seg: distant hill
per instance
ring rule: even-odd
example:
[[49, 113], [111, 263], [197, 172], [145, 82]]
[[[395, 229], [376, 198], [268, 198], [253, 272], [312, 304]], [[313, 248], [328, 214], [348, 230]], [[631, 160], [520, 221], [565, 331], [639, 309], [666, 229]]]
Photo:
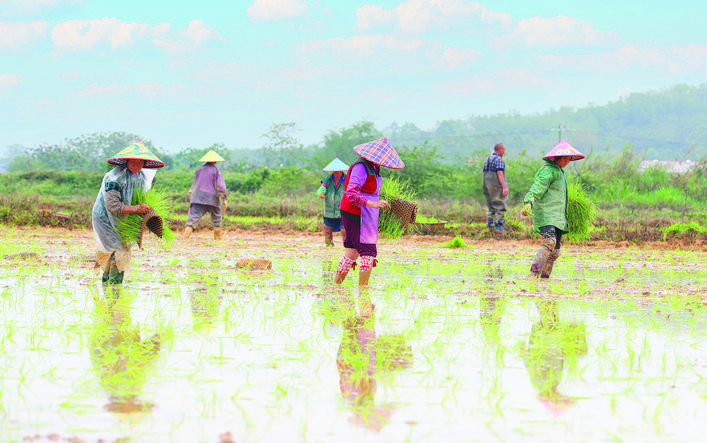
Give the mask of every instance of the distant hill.
[[433, 130], [425, 131], [410, 123], [400, 124], [394, 123], [383, 131], [396, 146], [420, 145], [425, 141], [438, 148], [438, 152], [448, 161], [489, 152], [497, 141], [505, 142], [511, 156], [517, 156], [522, 150], [531, 155], [547, 152], [558, 140], [561, 131], [562, 138], [584, 151], [592, 152], [618, 151], [629, 145], [644, 158], [650, 160], [696, 160], [707, 157], [707, 83], [697, 86], [679, 85], [663, 90], [632, 94], [603, 106], [591, 105], [577, 109], [565, 107], [540, 114], [524, 115], [517, 113], [471, 116], [467, 119], [445, 120], [439, 122]]

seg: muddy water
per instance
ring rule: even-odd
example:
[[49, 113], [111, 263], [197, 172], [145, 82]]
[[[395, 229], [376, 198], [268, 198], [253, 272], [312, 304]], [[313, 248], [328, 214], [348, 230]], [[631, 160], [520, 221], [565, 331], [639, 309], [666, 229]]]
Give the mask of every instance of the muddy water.
[[[341, 251], [321, 248], [318, 237], [227, 235], [224, 242], [215, 244], [204, 234], [165, 251], [153, 243], [133, 257], [133, 277], [120, 288], [101, 286], [85, 256], [92, 253], [90, 234], [74, 233], [70, 239], [51, 233], [4, 232], [0, 246], [4, 255], [23, 251], [36, 252], [4, 260], [0, 281], [0, 441], [49, 441], [53, 439], [157, 441], [469, 441], [701, 441], [706, 435], [707, 391], [703, 378], [707, 372], [704, 254], [675, 251], [587, 250], [570, 247], [559, 261], [551, 282], [534, 282], [523, 279], [534, 250], [530, 244], [479, 245], [463, 250], [446, 250], [431, 242], [382, 242], [380, 262], [367, 292], [353, 286], [351, 276], [342, 289], [331, 286], [331, 276]], [[262, 256], [274, 261], [271, 271], [248, 272], [234, 268], [241, 256]]]

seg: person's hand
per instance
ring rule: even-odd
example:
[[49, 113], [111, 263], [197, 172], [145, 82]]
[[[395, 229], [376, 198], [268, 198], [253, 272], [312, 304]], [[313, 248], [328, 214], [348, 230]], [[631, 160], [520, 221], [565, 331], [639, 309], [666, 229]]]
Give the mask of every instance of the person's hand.
[[325, 194], [319, 193], [318, 194], [318, 195], [320, 199], [324, 199], [325, 198]]
[[504, 187], [502, 193], [502, 194], [504, 197], [509, 195], [509, 191], [507, 187]]
[[143, 203], [133, 207], [135, 213], [144, 214], [148, 212], [150, 208], [147, 204]]
[[228, 201], [224, 200], [222, 202], [222, 206], [224, 213], [227, 210], [228, 206], [227, 202]]
[[192, 193], [190, 190], [188, 193], [188, 200], [191, 200]]
[[531, 206], [530, 204], [526, 204], [521, 211], [521, 215], [526, 217], [530, 215], [531, 213]]
[[374, 208], [383, 209], [388, 209], [390, 206], [388, 202], [384, 200], [380, 200], [376, 202], [372, 201], [369, 200], [367, 205], [370, 207]]

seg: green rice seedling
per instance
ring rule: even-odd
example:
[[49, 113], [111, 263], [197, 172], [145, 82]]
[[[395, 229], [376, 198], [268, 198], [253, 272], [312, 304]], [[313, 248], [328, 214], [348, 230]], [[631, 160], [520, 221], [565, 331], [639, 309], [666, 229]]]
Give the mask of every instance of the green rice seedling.
[[[387, 177], [383, 182], [380, 193], [380, 199], [390, 202], [395, 199], [411, 201], [415, 198], [415, 193], [411, 190], [407, 181], [402, 181], [394, 177]], [[398, 238], [406, 232], [407, 228], [403, 226], [392, 210], [381, 210], [379, 214], [379, 232], [394, 238]]]
[[461, 236], [456, 237], [450, 241], [443, 244], [442, 246], [446, 248], [466, 248], [466, 244]]
[[568, 239], [575, 240], [585, 240], [589, 239], [589, 232], [596, 215], [594, 203], [587, 197], [581, 184], [575, 181], [569, 182], [568, 192], [567, 215], [569, 226], [569, 230]]
[[[151, 189], [144, 193], [137, 191], [133, 197], [132, 205], [147, 204], [159, 216], [164, 220], [168, 219], [171, 215], [168, 202], [164, 195], [153, 189]], [[142, 235], [143, 214], [137, 214], [131, 213], [121, 217], [121, 222], [118, 228], [118, 233], [124, 241], [131, 244], [141, 241]], [[176, 235], [169, 228], [165, 222], [163, 225], [163, 238], [168, 245], [176, 239]]]

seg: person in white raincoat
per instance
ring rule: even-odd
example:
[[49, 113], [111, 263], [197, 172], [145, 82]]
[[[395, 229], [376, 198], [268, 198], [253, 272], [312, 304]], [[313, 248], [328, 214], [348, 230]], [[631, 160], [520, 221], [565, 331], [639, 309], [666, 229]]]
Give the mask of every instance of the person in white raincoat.
[[150, 189], [156, 171], [151, 170], [164, 167], [164, 163], [148, 150], [141, 142], [136, 141], [106, 161], [117, 166], [105, 174], [92, 211], [92, 223], [97, 249], [97, 262], [103, 271], [102, 282], [108, 284], [122, 284], [123, 279], [130, 275], [130, 246], [119, 235], [118, 230], [123, 214], [132, 213], [145, 214], [150, 208], [145, 203], [132, 206], [133, 197], [136, 191], [145, 192]]

